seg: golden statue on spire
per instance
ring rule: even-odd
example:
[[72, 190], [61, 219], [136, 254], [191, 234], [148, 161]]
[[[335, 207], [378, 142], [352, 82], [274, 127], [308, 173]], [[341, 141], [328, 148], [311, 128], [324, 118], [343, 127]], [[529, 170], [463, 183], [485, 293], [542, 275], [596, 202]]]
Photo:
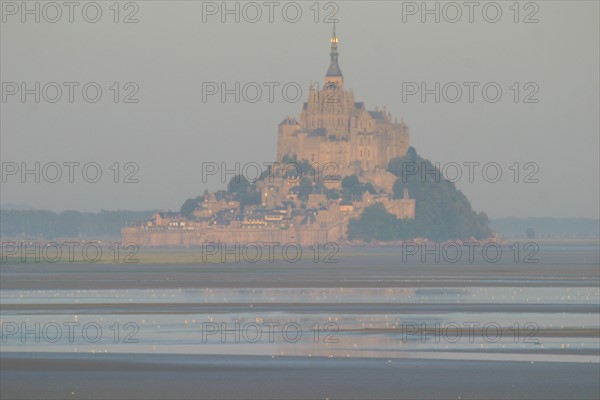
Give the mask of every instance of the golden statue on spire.
[[333, 25], [333, 33], [332, 37], [330, 41], [332, 44], [333, 45], [337, 45], [338, 43], [338, 39], [336, 33], [336, 23], [334, 20]]

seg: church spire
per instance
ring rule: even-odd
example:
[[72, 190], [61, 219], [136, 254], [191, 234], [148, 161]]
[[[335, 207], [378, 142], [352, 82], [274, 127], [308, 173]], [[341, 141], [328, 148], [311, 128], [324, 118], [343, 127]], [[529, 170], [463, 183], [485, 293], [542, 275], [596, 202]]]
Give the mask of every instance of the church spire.
[[337, 39], [336, 30], [336, 23], [334, 20], [333, 25], [333, 32], [331, 40], [332, 46], [332, 48], [334, 44], [335, 46], [336, 50], [337, 49], [338, 37]]
[[337, 50], [338, 44], [338, 38], [336, 34], [336, 25], [334, 21], [333, 26], [333, 32], [332, 36], [330, 40], [331, 44], [331, 48], [330, 59], [331, 57], [330, 65], [327, 72], [326, 77], [344, 77], [338, 64], [338, 54]]

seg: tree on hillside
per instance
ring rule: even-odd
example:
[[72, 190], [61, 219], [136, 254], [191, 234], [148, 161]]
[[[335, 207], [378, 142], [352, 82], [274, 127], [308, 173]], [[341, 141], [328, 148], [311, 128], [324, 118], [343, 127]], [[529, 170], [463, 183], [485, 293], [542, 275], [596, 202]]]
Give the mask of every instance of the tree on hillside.
[[185, 201], [181, 207], [180, 212], [181, 215], [188, 219], [192, 219], [193, 217], [193, 213], [198, 206], [199, 204], [197, 198], [195, 199], [190, 198]]
[[359, 219], [352, 219], [349, 224], [348, 231], [348, 238], [351, 240], [363, 240], [369, 242], [373, 240], [382, 241], [407, 240], [413, 238], [413, 221], [406, 219], [401, 220], [397, 219], [395, 215], [389, 213], [381, 203], [377, 203], [365, 208]]
[[227, 191], [232, 194], [239, 194], [246, 193], [251, 190], [251, 185], [246, 178], [242, 175], [236, 175], [230, 180], [228, 184]]
[[485, 213], [476, 213], [472, 208], [466, 196], [456, 188], [454, 183], [444, 179], [440, 171], [428, 160], [421, 158], [412, 146], [405, 156], [391, 160], [387, 170], [398, 177], [394, 185], [394, 198], [402, 198], [404, 188], [408, 188], [410, 196], [416, 200], [416, 214], [414, 224], [414, 235], [435, 240], [466, 239], [472, 238], [481, 239], [489, 237], [492, 233], [488, 226], [489, 220]]

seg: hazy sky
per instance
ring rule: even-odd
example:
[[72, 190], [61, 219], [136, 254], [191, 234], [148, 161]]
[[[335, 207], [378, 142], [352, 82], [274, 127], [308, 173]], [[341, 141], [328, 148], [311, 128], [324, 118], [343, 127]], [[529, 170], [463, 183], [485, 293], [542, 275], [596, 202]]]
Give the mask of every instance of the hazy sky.
[[[287, 115], [298, 116], [312, 80], [321, 83], [328, 66], [331, 24], [323, 21], [333, 8], [321, 11], [316, 24], [313, 2], [297, 2], [303, 14], [296, 24], [285, 20], [295, 18], [295, 5], [283, 1], [274, 6], [273, 23], [269, 22], [269, 8], [260, 1], [262, 16], [255, 24], [256, 9], [240, 5], [240, 23], [236, 23], [234, 15], [203, 15], [203, 9], [222, 4], [196, 1], [143, 1], [122, 3], [116, 24], [112, 1], [99, 1], [102, 15], [97, 23], [86, 22], [82, 14], [86, 1], [73, 10], [74, 23], [69, 22], [69, 8], [62, 7], [62, 16], [55, 24], [43, 20], [56, 18], [55, 8], [40, 9], [40, 23], [30, 14], [21, 22], [21, 2], [2, 2], [1, 47], [2, 103], [0, 153], [5, 175], [15, 165], [47, 167], [38, 184], [30, 174], [23, 184], [19, 175], [8, 175], [1, 187], [1, 201], [52, 210], [178, 209], [186, 198], [226, 186], [217, 176], [202, 183], [202, 162], [248, 163], [274, 161], [278, 123]], [[410, 142], [421, 155], [444, 166], [462, 165], [463, 177], [457, 183], [476, 209], [494, 217], [518, 216], [599, 217], [599, 3], [595, 1], [543, 1], [522, 3], [517, 16], [511, 2], [479, 2], [469, 23], [469, 8], [461, 6], [462, 17], [455, 23], [456, 10], [440, 2], [440, 23], [435, 23], [435, 15], [420, 15], [421, 2], [337, 1], [340, 62], [347, 88], [353, 88], [357, 101], [364, 101], [370, 110], [383, 105], [410, 126]], [[263, 97], [254, 104], [229, 94], [223, 104], [218, 94], [203, 101], [203, 82], [225, 83], [230, 88], [256, 81], [263, 89]], [[406, 95], [411, 82], [434, 89], [436, 82], [447, 89], [437, 104], [432, 93], [422, 102], [420, 94]], [[95, 162], [102, 168], [102, 178], [95, 184], [83, 180], [81, 165]], [[281, 87], [287, 83], [300, 84], [304, 95], [296, 104], [283, 97]], [[100, 100], [94, 104], [83, 99], [82, 86], [93, 81], [103, 90]], [[30, 90], [39, 81], [40, 103], [30, 93], [22, 103], [20, 93], [10, 94], [24, 82]], [[494, 170], [484, 177], [481, 168], [485, 163], [501, 167], [502, 177], [498, 183], [490, 183]], [[138, 183], [123, 183], [126, 172], [134, 171], [128, 162], [136, 163]], [[485, 100], [481, 89], [486, 83], [490, 100], [499, 86], [503, 93], [496, 103]], [[471, 183], [467, 178], [468, 162], [480, 162]], [[53, 162], [62, 165], [62, 180], [50, 184], [55, 171]], [[137, 103], [123, 103], [124, 97], [138, 86]], [[272, 104], [264, 82], [278, 82]], [[73, 183], [69, 183], [67, 162], [77, 162]], [[57, 96], [51, 81], [62, 87], [62, 97], [55, 103], [47, 102]], [[64, 82], [76, 82], [73, 104]], [[93, 5], [87, 7], [85, 16], [92, 21], [96, 11]], [[471, 104], [467, 82], [477, 83]], [[462, 97], [452, 104], [456, 86], [462, 87]], [[119, 183], [114, 183], [114, 163], [119, 162]], [[132, 12], [139, 23], [121, 23]], [[115, 82], [119, 82], [119, 103], [114, 103]], [[539, 183], [524, 183], [529, 172]], [[494, 23], [495, 14], [497, 3], [503, 15]], [[88, 87], [89, 98], [95, 97], [93, 84]], [[537, 19], [538, 23], [523, 23], [525, 18]], [[520, 172], [515, 184], [515, 162]]]

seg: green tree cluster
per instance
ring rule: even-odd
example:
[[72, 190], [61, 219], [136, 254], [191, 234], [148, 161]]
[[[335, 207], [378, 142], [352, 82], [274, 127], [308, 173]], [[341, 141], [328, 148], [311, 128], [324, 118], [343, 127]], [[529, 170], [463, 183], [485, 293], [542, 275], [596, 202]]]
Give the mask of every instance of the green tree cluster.
[[372, 194], [376, 194], [376, 191], [371, 183], [364, 184], [360, 182], [357, 175], [351, 175], [343, 178], [341, 183], [342, 189], [342, 193], [346, 198], [350, 195], [361, 195], [367, 191]]
[[384, 206], [380, 202], [366, 208], [359, 219], [354, 219], [350, 220], [348, 231], [348, 238], [351, 240], [363, 240], [367, 242], [378, 241], [407, 240], [413, 238], [414, 226], [414, 221], [410, 220], [398, 220], [395, 215], [387, 212]]
[[256, 184], [250, 182], [242, 175], [238, 175], [233, 177], [228, 184], [228, 193], [235, 194], [234, 199], [240, 202], [240, 208], [244, 209], [245, 206], [250, 205], [257, 205], [261, 204], [261, 193], [256, 189]]
[[191, 198], [187, 199], [181, 207], [180, 212], [181, 215], [188, 219], [192, 219], [193, 218], [193, 214], [197, 207], [204, 201], [204, 197], [203, 196], [199, 196], [195, 198]]
[[492, 233], [488, 225], [489, 219], [485, 213], [476, 213], [472, 208], [466, 196], [456, 188], [454, 183], [444, 179], [440, 171], [429, 161], [419, 156], [412, 146], [405, 156], [391, 160], [387, 170], [398, 177], [394, 185], [394, 198], [402, 198], [404, 189], [408, 188], [410, 197], [416, 199], [416, 214], [414, 220], [399, 220], [377, 205], [378, 209], [373, 216], [373, 206], [367, 208], [359, 218], [350, 224], [348, 233], [350, 238], [366, 240], [395, 240], [421, 237], [433, 240], [463, 240], [471, 238], [480, 239], [490, 237]]

